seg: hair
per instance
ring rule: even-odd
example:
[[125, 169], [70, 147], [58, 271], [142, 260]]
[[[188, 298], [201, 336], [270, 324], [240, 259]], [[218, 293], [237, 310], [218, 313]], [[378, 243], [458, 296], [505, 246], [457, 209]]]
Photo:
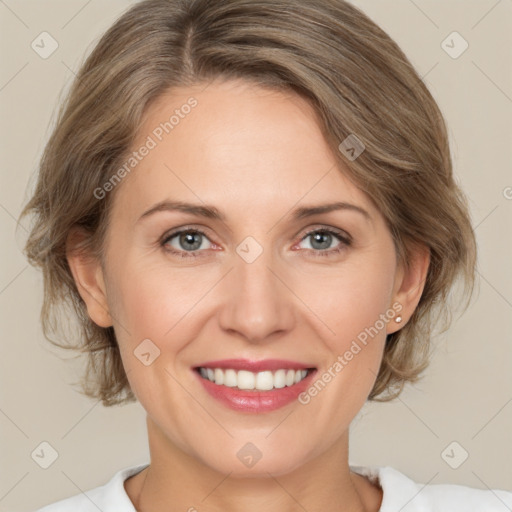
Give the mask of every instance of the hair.
[[[87, 353], [87, 367], [80, 383], [82, 393], [109, 406], [136, 400], [127, 379], [113, 327], [103, 328], [92, 322], [72, 276], [66, 257], [66, 241], [74, 228], [80, 227], [87, 235], [79, 248], [104, 261], [104, 242], [112, 202], [119, 185], [99, 200], [93, 192], [112, 178], [129, 155], [149, 104], [174, 87], [195, 85], [218, 79], [244, 79], [257, 86], [300, 94], [314, 108], [326, 140], [344, 171], [377, 205], [392, 234], [399, 262], [407, 266], [413, 247], [424, 245], [430, 250], [430, 263], [420, 301], [408, 323], [387, 337], [380, 369], [368, 400], [387, 401], [398, 396], [406, 382], [415, 382], [429, 363], [434, 326], [446, 331], [451, 322], [450, 291], [461, 277], [468, 306], [475, 285], [476, 245], [466, 198], [454, 179], [445, 123], [436, 102], [399, 46], [360, 10], [342, 0], [144, 0], [129, 8], [104, 34], [80, 68], [59, 111], [57, 121], [42, 155], [35, 190], [19, 217], [32, 213], [34, 220], [24, 251], [30, 263], [41, 268], [45, 282], [41, 318], [44, 336], [54, 345]], [[350, 135], [355, 135], [365, 149], [355, 160], [347, 157], [338, 147]], [[69, 307], [81, 330], [64, 337], [63, 309]], [[68, 343], [51, 339], [55, 335]]]

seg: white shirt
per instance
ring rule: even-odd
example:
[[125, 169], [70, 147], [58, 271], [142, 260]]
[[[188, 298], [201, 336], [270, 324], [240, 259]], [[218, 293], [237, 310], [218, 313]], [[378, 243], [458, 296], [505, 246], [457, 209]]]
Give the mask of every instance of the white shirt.
[[[374, 483], [380, 485], [383, 490], [383, 501], [378, 512], [512, 512], [512, 492], [501, 490], [482, 490], [460, 485], [448, 484], [418, 484], [394, 468], [387, 466], [350, 466], [351, 470], [364, 476]], [[149, 465], [147, 463], [120, 470], [104, 485], [85, 492], [40, 508], [36, 512], [101, 512], [137, 512], [124, 488], [124, 481]]]

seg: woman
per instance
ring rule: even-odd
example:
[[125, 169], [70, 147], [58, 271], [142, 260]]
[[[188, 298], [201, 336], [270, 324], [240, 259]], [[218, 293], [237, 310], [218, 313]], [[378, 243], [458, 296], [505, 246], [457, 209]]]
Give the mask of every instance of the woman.
[[40, 509], [45, 512], [76, 510], [128, 511], [199, 510], [345, 510], [349, 511], [490, 510], [512, 502], [512, 494], [501, 490], [485, 491], [462, 486], [417, 484], [395, 469], [355, 467], [348, 464], [348, 426], [367, 400], [390, 400], [426, 368], [430, 328], [444, 310], [451, 286], [461, 277], [469, 301], [474, 278], [475, 242], [464, 196], [453, 179], [445, 125], [436, 103], [398, 46], [359, 10], [341, 0], [237, 0], [146, 0], [135, 5], [109, 29], [79, 72], [42, 159], [38, 185], [23, 213], [35, 213], [36, 221], [26, 246], [30, 262], [43, 267], [46, 290], [43, 318], [45, 333], [51, 332], [51, 309], [68, 296], [82, 324], [81, 343], [90, 360], [84, 391], [107, 406], [138, 399], [146, 411], [151, 463], [121, 470], [106, 485]]

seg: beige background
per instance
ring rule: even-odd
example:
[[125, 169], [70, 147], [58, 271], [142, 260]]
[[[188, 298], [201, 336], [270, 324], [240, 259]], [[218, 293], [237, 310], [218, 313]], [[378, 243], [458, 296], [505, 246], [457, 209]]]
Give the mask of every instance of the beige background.
[[[478, 294], [469, 310], [455, 322], [449, 332], [437, 338], [433, 362], [423, 380], [391, 403], [366, 405], [352, 426], [351, 465], [391, 465], [422, 483], [458, 483], [474, 487], [512, 489], [512, 269], [512, 144], [512, 1], [508, 0], [414, 0], [358, 0], [358, 4], [401, 45], [431, 89], [447, 119], [451, 136], [457, 177], [469, 197], [480, 253]], [[130, 2], [97, 0], [35, 1], [7, 0], [0, 2], [1, 69], [0, 74], [1, 185], [0, 190], [0, 313], [1, 317], [0, 398], [0, 511], [27, 511], [104, 483], [119, 469], [148, 460], [144, 410], [138, 404], [108, 409], [81, 396], [69, 385], [81, 369], [79, 360], [60, 361], [56, 350], [44, 340], [39, 323], [42, 289], [42, 276], [28, 265], [20, 251], [25, 239], [27, 226], [16, 227], [16, 219], [31, 187], [38, 160], [49, 133], [50, 122], [63, 86], [69, 84], [82, 56]], [[31, 49], [31, 42], [44, 30], [58, 40], [59, 48], [45, 61]], [[52, 444], [59, 457], [48, 469], [41, 469], [30, 456], [43, 440]], [[461, 56], [454, 60], [442, 49], [441, 42], [455, 30], [470, 44]], [[452, 469], [440, 455], [452, 441], [459, 443], [451, 458], [457, 461], [464, 449], [470, 456], [458, 469]]]

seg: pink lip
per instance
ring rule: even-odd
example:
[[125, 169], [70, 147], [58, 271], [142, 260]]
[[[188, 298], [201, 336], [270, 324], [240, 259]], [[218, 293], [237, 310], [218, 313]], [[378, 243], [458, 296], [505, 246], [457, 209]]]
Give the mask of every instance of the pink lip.
[[255, 373], [263, 371], [274, 371], [280, 369], [293, 369], [297, 370], [302, 369], [308, 369], [313, 368], [313, 365], [287, 360], [273, 359], [269, 359], [258, 361], [252, 361], [245, 359], [226, 359], [224, 360], [210, 361], [196, 366], [196, 368], [202, 367], [207, 368], [215, 368], [241, 370], [247, 370]]
[[267, 391], [243, 390], [222, 385], [218, 385], [201, 376], [197, 368], [219, 368], [250, 371], [255, 372], [282, 369], [311, 369], [311, 366], [291, 361], [277, 360], [251, 361], [240, 359], [215, 361], [202, 364], [195, 368], [194, 372], [206, 391], [214, 398], [233, 410], [252, 413], [262, 413], [276, 410], [298, 399], [299, 395], [309, 387], [317, 371], [313, 369], [306, 377], [297, 384]]

